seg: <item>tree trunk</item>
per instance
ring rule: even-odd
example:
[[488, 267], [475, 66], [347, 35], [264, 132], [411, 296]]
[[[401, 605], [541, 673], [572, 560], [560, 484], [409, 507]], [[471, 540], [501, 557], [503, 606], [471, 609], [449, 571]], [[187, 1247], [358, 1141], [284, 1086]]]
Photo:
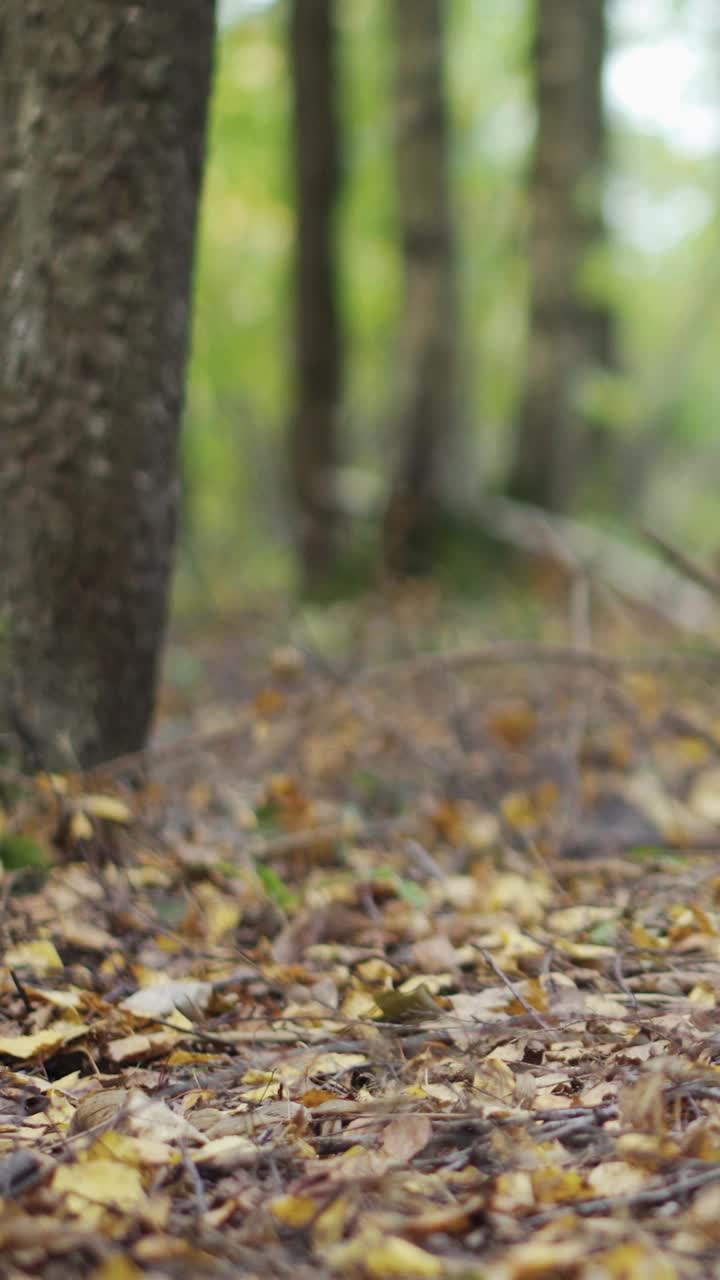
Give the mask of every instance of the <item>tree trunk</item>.
[[293, 117], [293, 151], [296, 210], [296, 243], [294, 300], [295, 384], [290, 439], [290, 467], [297, 522], [297, 545], [306, 587], [318, 586], [331, 575], [338, 550], [339, 510], [336, 494], [336, 471], [338, 460], [338, 419], [341, 394], [343, 355], [337, 291], [336, 244], [336, 209], [340, 183], [340, 143], [336, 101], [336, 34], [334, 26], [334, 0], [293, 0], [290, 21], [290, 56], [294, 102]]
[[150, 719], [173, 553], [177, 483], [176, 454], [188, 337], [191, 270], [214, 34], [213, 0], [175, 0], [173, 5], [126, 0], [7, 0], [0, 30], [3, 92], [0, 269], [0, 365], [3, 450], [0, 460], [1, 562], [4, 650], [2, 718], [30, 766], [88, 765], [143, 746]]
[[605, 128], [602, 93], [602, 72], [606, 41], [604, 0], [567, 4], [565, 0], [536, 0], [536, 24], [533, 69], [537, 127], [530, 184], [530, 303], [527, 372], [508, 487], [511, 496], [560, 511], [571, 505], [589, 457], [593, 429], [582, 401], [589, 378], [614, 364], [612, 315], [606, 305], [593, 302], [584, 291], [581, 275], [589, 251], [603, 241], [602, 191], [605, 157]]
[[397, 190], [404, 277], [398, 424], [400, 454], [385, 518], [384, 549], [386, 566], [397, 575], [425, 572], [430, 566], [443, 492], [443, 470], [455, 424], [457, 324], [448, 169], [449, 123], [444, 79], [447, 11], [445, 0], [394, 0], [395, 100]]

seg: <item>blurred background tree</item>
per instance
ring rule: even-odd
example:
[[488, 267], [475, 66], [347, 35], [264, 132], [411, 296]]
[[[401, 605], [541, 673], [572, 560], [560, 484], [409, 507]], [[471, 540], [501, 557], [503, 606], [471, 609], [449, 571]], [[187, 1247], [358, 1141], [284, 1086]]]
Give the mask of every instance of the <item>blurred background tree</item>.
[[[447, 173], [456, 229], [457, 338], [446, 422], [456, 416], [459, 446], [443, 479], [443, 502], [464, 515], [482, 514], [487, 492], [507, 492], [609, 524], [624, 535], [647, 517], [690, 548], [712, 548], [719, 534], [712, 472], [720, 444], [715, 427], [720, 398], [717, 374], [718, 153], [720, 109], [717, 99], [718, 17], [710, 0], [649, 0], [641, 9], [630, 0], [604, 5], [591, 0], [553, 35], [556, 0], [455, 0], [441, 5], [446, 22]], [[294, 516], [288, 502], [287, 424], [298, 419], [292, 290], [295, 221], [290, 4], [226, 2], [216, 85], [196, 301], [194, 353], [185, 446], [185, 548], [176, 596], [181, 607], [226, 606], [267, 587], [287, 588], [297, 571]], [[396, 9], [385, 0], [336, 0], [336, 85], [343, 187], [337, 198], [336, 329], [343, 333], [345, 356], [332, 450], [337, 509], [352, 516], [347, 546], [360, 555], [365, 573], [379, 561], [382, 520], [410, 455], [402, 389], [410, 334], [406, 248], [407, 182], [399, 192], [400, 154], [394, 146]], [[552, 270], [542, 270], [539, 207], [544, 200], [554, 220]], [[563, 164], [540, 161], [562, 128]], [[547, 324], [549, 303], [565, 313], [561, 324]], [[434, 484], [441, 466], [436, 456], [428, 471]], [[557, 80], [557, 59], [573, 73]]]
[[400, 326], [398, 408], [391, 418], [397, 456], [384, 523], [385, 563], [399, 577], [426, 571], [431, 567], [456, 432], [458, 318], [456, 304], [449, 165], [450, 136], [445, 80], [447, 6], [443, 0], [394, 0], [392, 33], [395, 64], [393, 82], [398, 225], [403, 271], [403, 294]]
[[293, 93], [292, 146], [296, 227], [293, 282], [294, 350], [293, 400], [288, 453], [295, 511], [296, 547], [305, 586], [311, 590], [332, 576], [336, 566], [340, 517], [336, 488], [343, 368], [343, 338], [338, 296], [336, 213], [341, 181], [341, 144], [336, 97], [336, 61], [335, 0], [292, 0], [289, 29], [290, 66]]
[[602, 272], [607, 263], [603, 206], [606, 188], [606, 136], [602, 81], [606, 47], [605, 0], [588, 0], [570, 7], [562, 0], [539, 0], [534, 7], [531, 72], [536, 124], [527, 194], [529, 225], [528, 249], [530, 289], [527, 355], [508, 490], [512, 495], [551, 510], [565, 510], [572, 505], [585, 477], [596, 476], [601, 451], [608, 442], [601, 418], [593, 418], [593, 389], [614, 366], [613, 313], [602, 287]]

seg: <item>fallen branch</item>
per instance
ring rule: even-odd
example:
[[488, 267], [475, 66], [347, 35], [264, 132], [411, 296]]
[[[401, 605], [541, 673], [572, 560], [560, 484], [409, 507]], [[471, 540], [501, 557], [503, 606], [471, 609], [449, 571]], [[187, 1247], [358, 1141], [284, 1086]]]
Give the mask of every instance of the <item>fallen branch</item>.
[[642, 532], [647, 539], [660, 550], [667, 561], [687, 577], [705, 589], [708, 593], [716, 598], [720, 598], [720, 577], [668, 541], [664, 536], [649, 528], [643, 528]]
[[603, 579], [623, 596], [653, 611], [679, 629], [698, 634], [707, 634], [716, 630], [717, 616], [715, 605], [716, 590], [709, 590], [706, 583], [701, 586], [637, 548], [622, 542], [608, 533], [556, 514], [551, 514], [529, 505], [503, 498], [485, 500], [480, 519], [488, 532], [522, 550], [554, 560], [571, 573], [582, 571]]

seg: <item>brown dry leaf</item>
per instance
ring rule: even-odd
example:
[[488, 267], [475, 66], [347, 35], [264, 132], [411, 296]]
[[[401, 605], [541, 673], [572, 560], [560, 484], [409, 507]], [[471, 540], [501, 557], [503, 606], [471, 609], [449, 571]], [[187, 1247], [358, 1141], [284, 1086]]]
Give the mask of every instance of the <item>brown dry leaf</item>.
[[[718, 712], [695, 695], [675, 696], [668, 679], [634, 687], [608, 665], [490, 668], [474, 663], [419, 685], [400, 668], [376, 687], [358, 670], [344, 689], [314, 669], [299, 689], [264, 690], [236, 740], [176, 759], [162, 747], [153, 786], [133, 793], [139, 838], [114, 861], [111, 838], [98, 867], [66, 859], [26, 893], [5, 896], [4, 919], [15, 975], [0, 969], [1, 1042], [30, 1056], [0, 1090], [0, 1246], [14, 1275], [43, 1278], [100, 1243], [106, 1252], [97, 1280], [249, 1269], [255, 1274], [331, 1273], [362, 1278], [478, 1274], [490, 1280], [575, 1280], [698, 1279], [720, 1244], [717, 1186], [676, 1194], [687, 1175], [712, 1178], [720, 1143], [715, 1014], [720, 983], [720, 879], [698, 833], [714, 835], [719, 750], [711, 737]], [[75, 776], [42, 791], [30, 826], [47, 845], [59, 810], [104, 838], [112, 815], [86, 797], [106, 788]], [[322, 866], [307, 832], [325, 821], [335, 826]], [[228, 728], [228, 707], [200, 712], [193, 728]], [[262, 885], [247, 860], [257, 845], [272, 865]], [[626, 847], [637, 833], [656, 843], [641, 854]], [[422, 845], [407, 844], [406, 822]], [[219, 1038], [203, 1053], [202, 1034]]]
[[97, 952], [103, 955], [116, 949], [118, 940], [113, 934], [106, 930], [88, 923], [76, 920], [71, 917], [59, 921], [54, 931], [57, 937], [68, 945], [79, 949]]
[[97, 1091], [83, 1098], [76, 1109], [68, 1131], [70, 1136], [114, 1123], [121, 1113], [127, 1114], [131, 1091], [121, 1088]]
[[242, 1136], [236, 1135], [227, 1135], [209, 1141], [193, 1157], [195, 1163], [212, 1170], [216, 1174], [225, 1174], [239, 1168], [250, 1168], [259, 1160], [260, 1150], [256, 1143]]
[[213, 994], [212, 984], [195, 980], [179, 980], [161, 979], [148, 986], [143, 987], [121, 1002], [119, 1008], [143, 1018], [149, 1019], [156, 1018], [165, 1020], [177, 1010], [188, 1018], [196, 1018], [206, 1011]]
[[513, 749], [525, 746], [537, 729], [537, 717], [534, 709], [529, 702], [518, 700], [497, 705], [490, 710], [486, 720], [488, 731], [502, 746]]
[[660, 1169], [680, 1154], [679, 1144], [669, 1138], [645, 1133], [628, 1133], [620, 1135], [615, 1144], [615, 1155], [631, 1164], [652, 1171]]
[[657, 1137], [663, 1136], [666, 1132], [667, 1126], [664, 1097], [664, 1091], [666, 1082], [659, 1071], [645, 1073], [634, 1082], [621, 1088], [618, 1101], [622, 1120], [625, 1126], [634, 1130]]
[[559, 1280], [559, 1278], [576, 1274], [576, 1269], [585, 1259], [588, 1247], [582, 1238], [582, 1233], [578, 1231], [578, 1240], [571, 1240], [546, 1242], [541, 1240], [524, 1244], [510, 1246], [505, 1255], [503, 1273], [507, 1280]]
[[702, 772], [694, 782], [688, 800], [689, 807], [696, 816], [714, 825], [720, 825], [720, 765]]
[[460, 962], [461, 954], [444, 934], [438, 934], [432, 937], [420, 940], [414, 943], [412, 949], [414, 961], [424, 972], [435, 973], [442, 970], [452, 971]]
[[167, 1055], [177, 1042], [178, 1033], [168, 1030], [164, 1030], [149, 1034], [136, 1034], [123, 1037], [108, 1043], [106, 1050], [108, 1059], [117, 1066], [150, 1060]]
[[284, 709], [287, 703], [287, 699], [286, 695], [276, 688], [270, 687], [259, 691], [254, 700], [254, 709], [257, 715], [261, 717], [271, 717]]
[[427, 1145], [432, 1135], [432, 1123], [428, 1115], [398, 1116], [383, 1130], [382, 1143], [384, 1152], [390, 1159], [408, 1162]]
[[630, 1196], [647, 1185], [649, 1175], [646, 1171], [622, 1161], [610, 1160], [593, 1167], [587, 1174], [587, 1184], [592, 1194], [615, 1199], [625, 1196]]

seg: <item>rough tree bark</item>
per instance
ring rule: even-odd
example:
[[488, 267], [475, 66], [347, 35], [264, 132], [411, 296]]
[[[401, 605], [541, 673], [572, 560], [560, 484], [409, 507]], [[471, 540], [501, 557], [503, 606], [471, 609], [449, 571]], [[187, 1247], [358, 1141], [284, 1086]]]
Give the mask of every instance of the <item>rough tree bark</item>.
[[296, 211], [294, 310], [295, 380], [289, 454], [291, 478], [297, 523], [297, 547], [306, 587], [319, 586], [331, 575], [338, 550], [339, 510], [336, 493], [336, 471], [338, 460], [338, 422], [343, 372], [343, 348], [337, 291], [336, 244], [336, 211], [340, 185], [340, 139], [336, 99], [336, 34], [334, 24], [334, 0], [292, 0], [290, 19], [290, 58], [293, 92], [293, 153]]
[[535, 41], [532, 64], [537, 124], [529, 191], [530, 217], [530, 299], [526, 381], [518, 419], [514, 454], [507, 488], [512, 496], [556, 511], [570, 507], [589, 457], [592, 431], [582, 404], [583, 382], [595, 372], [614, 366], [613, 320], [608, 307], [585, 296], [580, 278], [589, 250], [603, 241], [602, 186], [605, 157], [605, 128], [602, 88], [602, 71], [606, 45], [605, 0], [587, 0], [575, 5], [563, 0], [535, 0]]
[[457, 326], [448, 167], [449, 125], [445, 84], [446, 0], [394, 0], [395, 104], [397, 191], [404, 275], [398, 425], [399, 456], [384, 524], [385, 565], [397, 575], [425, 572], [430, 566], [443, 493], [443, 465], [454, 429], [456, 408], [456, 348]]
[[3, 446], [0, 462], [0, 583], [3, 647], [0, 728], [20, 745], [28, 766], [61, 767], [75, 761], [85, 766], [142, 746], [150, 720], [173, 549], [176, 499], [176, 445], [183, 398], [193, 249], [214, 35], [213, 0], [175, 0], [172, 5], [130, 0], [7, 0], [0, 25], [3, 95], [0, 189], [0, 418]]

